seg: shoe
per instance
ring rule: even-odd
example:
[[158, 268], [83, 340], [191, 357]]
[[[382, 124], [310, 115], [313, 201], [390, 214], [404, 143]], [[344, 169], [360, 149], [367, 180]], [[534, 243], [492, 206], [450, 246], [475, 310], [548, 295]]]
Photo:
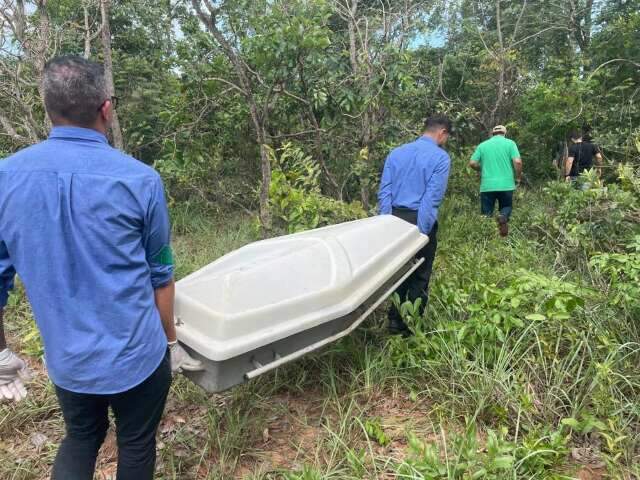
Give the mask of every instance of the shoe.
[[508, 225], [508, 221], [507, 217], [503, 215], [499, 215], [497, 218], [498, 227], [499, 233], [501, 237], [505, 237], [508, 236], [509, 230]]
[[388, 331], [390, 335], [399, 335], [403, 337], [401, 338], [407, 338], [412, 336], [415, 334], [408, 328], [402, 328], [400, 329], [388, 327]]
[[394, 335], [401, 335], [404, 337], [410, 336], [413, 333], [409, 329], [407, 325], [401, 320], [396, 319], [392, 320], [390, 318], [389, 322], [388, 329], [389, 334]]

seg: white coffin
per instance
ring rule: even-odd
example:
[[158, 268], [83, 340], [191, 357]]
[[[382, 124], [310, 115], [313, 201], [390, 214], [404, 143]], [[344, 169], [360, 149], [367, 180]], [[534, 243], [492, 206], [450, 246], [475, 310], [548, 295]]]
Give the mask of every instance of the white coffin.
[[221, 258], [179, 281], [176, 287], [175, 313], [178, 320], [178, 339], [205, 358], [218, 363], [351, 313], [382, 286], [428, 242], [428, 237], [419, 233], [418, 228], [389, 214], [252, 243]]

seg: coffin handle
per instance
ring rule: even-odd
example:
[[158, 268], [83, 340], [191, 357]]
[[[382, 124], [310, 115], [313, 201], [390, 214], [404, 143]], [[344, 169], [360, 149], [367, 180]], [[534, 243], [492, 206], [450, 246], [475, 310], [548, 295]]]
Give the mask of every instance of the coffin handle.
[[377, 308], [391, 295], [395, 292], [400, 285], [425, 261], [424, 257], [416, 260], [409, 270], [403, 275], [388, 289], [363, 313], [359, 316], [357, 320], [346, 329], [329, 337], [323, 339], [302, 349], [281, 357], [265, 365], [254, 365], [259, 367], [246, 373], [245, 378], [249, 380], [299, 358], [305, 355], [339, 339], [350, 334]]

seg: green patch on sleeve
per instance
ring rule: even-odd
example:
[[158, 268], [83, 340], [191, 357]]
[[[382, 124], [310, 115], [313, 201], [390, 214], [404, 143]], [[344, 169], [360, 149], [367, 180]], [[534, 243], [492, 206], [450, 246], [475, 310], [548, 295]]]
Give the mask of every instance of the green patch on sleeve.
[[169, 266], [174, 264], [173, 252], [170, 245], [165, 245], [160, 251], [157, 255], [152, 258], [152, 262], [156, 264]]

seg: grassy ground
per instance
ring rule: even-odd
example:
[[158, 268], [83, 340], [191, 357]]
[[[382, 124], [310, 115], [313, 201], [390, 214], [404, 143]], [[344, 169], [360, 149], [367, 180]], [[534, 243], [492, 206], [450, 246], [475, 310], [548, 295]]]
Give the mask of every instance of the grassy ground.
[[[604, 478], [640, 478], [638, 435], [640, 424], [638, 332], [629, 313], [613, 307], [606, 291], [596, 289], [597, 282], [568, 262], [553, 240], [533, 227], [548, 213], [539, 192], [518, 195], [512, 234], [507, 241], [498, 238], [494, 223], [479, 218], [474, 197], [456, 192], [455, 184], [442, 211], [438, 254], [429, 309], [425, 316], [407, 314], [417, 334], [411, 341], [386, 336], [382, 309], [352, 336], [302, 360], [221, 395], [208, 395], [180, 376], [174, 382], [159, 435], [157, 479], [285, 479], [289, 480], [419, 478], [429, 479]], [[29, 362], [37, 374], [25, 403], [0, 406], [0, 479], [45, 479], [64, 429], [54, 395], [41, 366], [39, 341], [22, 291], [13, 296], [6, 317], [12, 346], [29, 355]], [[246, 218], [218, 219], [184, 206], [174, 210], [175, 246], [179, 278], [255, 238], [252, 220]], [[112, 434], [101, 451], [97, 479], [114, 478], [116, 451]]]

